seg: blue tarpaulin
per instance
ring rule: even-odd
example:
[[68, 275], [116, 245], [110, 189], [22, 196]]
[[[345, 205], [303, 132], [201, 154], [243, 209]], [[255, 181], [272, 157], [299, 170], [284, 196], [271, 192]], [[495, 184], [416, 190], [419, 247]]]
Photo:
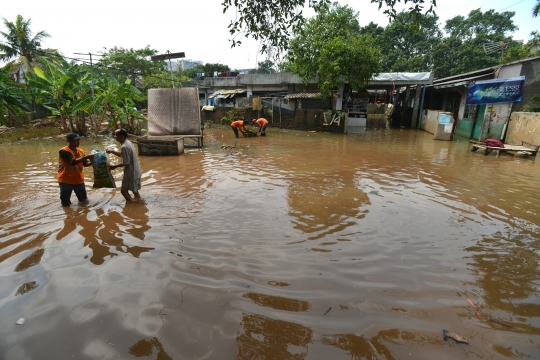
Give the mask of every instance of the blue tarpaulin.
[[469, 83], [466, 104], [471, 105], [491, 104], [498, 103], [521, 102], [525, 77], [526, 76], [518, 76], [520, 77], [504, 78], [473, 82]]

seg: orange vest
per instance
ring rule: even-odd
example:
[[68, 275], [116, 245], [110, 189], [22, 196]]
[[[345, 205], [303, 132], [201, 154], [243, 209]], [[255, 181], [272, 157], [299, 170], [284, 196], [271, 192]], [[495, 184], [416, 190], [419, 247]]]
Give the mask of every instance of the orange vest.
[[256, 122], [259, 126], [261, 129], [263, 126], [268, 124], [268, 120], [267, 120], [264, 118], [259, 118]]
[[[58, 178], [58, 182], [67, 184], [76, 185], [84, 183], [83, 162], [78, 164], [74, 165], [66, 161], [59, 155]], [[75, 152], [67, 146], [66, 146], [61, 149], [67, 151], [71, 153], [75, 159], [80, 158], [86, 156], [83, 150], [78, 147], [76, 152]]]
[[244, 123], [244, 121], [242, 120], [238, 120], [236, 121], [235, 121], [231, 123], [231, 127], [236, 128], [234, 127], [239, 128], [244, 128], [242, 129], [246, 130]]

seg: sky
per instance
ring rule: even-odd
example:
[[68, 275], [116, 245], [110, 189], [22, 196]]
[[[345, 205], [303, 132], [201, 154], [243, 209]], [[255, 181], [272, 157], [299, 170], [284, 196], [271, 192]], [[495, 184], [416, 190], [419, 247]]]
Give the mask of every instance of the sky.
[[[171, 52], [185, 52], [187, 59], [200, 60], [204, 63], [223, 63], [234, 69], [245, 69], [257, 67], [257, 63], [266, 60], [265, 55], [259, 54], [259, 43], [251, 39], [244, 39], [241, 47], [231, 48], [228, 25], [235, 15], [234, 9], [223, 14], [222, 0], [171, 1], [163, 0], [142, 1], [138, 0], [96, 0], [89, 2], [58, 0], [26, 0], [22, 1], [2, 1], [0, 8], [0, 16], [13, 23], [17, 14], [32, 20], [31, 30], [35, 33], [42, 30], [47, 31], [52, 37], [43, 41], [42, 48], [58, 49], [66, 57], [81, 57], [73, 53], [97, 53], [105, 48], [118, 47], [139, 49], [148, 45], [160, 53]], [[466, 16], [472, 10], [479, 8], [483, 11], [493, 9], [498, 12], [507, 11], [515, 11], [514, 22], [520, 29], [513, 34], [514, 40], [528, 40], [531, 32], [540, 29], [540, 17], [534, 19], [531, 14], [537, 0], [437, 0], [436, 11], [439, 17], [442, 28], [446, 20], [458, 15]], [[363, 27], [372, 21], [384, 27], [388, 24], [388, 19], [376, 5], [367, 0], [338, 0], [341, 5], [348, 5], [360, 13], [360, 22]], [[308, 9], [304, 14], [314, 16], [313, 12]], [[2, 21], [0, 29], [6, 30]]]

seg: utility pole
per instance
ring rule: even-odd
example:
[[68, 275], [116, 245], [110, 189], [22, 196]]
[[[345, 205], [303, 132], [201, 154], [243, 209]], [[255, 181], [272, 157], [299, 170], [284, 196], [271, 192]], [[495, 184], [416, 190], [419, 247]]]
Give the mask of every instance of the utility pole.
[[[91, 74], [91, 90], [92, 94], [93, 114], [93, 121], [97, 123], [97, 119], [95, 105], [95, 100], [94, 81], [93, 70], [92, 53], [89, 52], [88, 54], [90, 58]], [[87, 54], [81, 53], [74, 53], [77, 55], [85, 55]], [[97, 127], [97, 124], [92, 124]]]
[[169, 62], [169, 66], [171, 78], [172, 88], [174, 88], [174, 80], [173, 76], [172, 71], [171, 59], [184, 58], [186, 53], [182, 52], [176, 53], [171, 53], [168, 49], [165, 54], [153, 56], [151, 57], [151, 61], [159, 61], [168, 60]]

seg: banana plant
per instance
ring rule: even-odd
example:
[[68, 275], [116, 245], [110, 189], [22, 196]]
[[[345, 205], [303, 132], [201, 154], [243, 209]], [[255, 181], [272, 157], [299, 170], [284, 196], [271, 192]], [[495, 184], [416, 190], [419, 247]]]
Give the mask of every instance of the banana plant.
[[101, 125], [107, 118], [109, 127], [116, 128], [124, 126], [128, 128], [128, 131], [134, 131], [136, 127], [135, 121], [141, 119], [145, 119], [139, 112], [135, 110], [135, 101], [142, 101], [145, 97], [143, 93], [132, 85], [129, 79], [124, 83], [120, 84], [116, 79], [104, 77], [97, 80], [95, 87], [95, 99], [93, 102], [90, 94], [80, 100], [73, 108], [72, 111], [81, 111], [90, 112], [93, 106], [97, 108], [98, 118], [92, 124], [94, 132], [97, 134], [101, 131]]
[[70, 91], [76, 84], [76, 78], [82, 74], [78, 70], [78, 66], [68, 64], [63, 58], [58, 58], [59, 65], [45, 59], [40, 59], [43, 64], [44, 70], [39, 67], [34, 67], [34, 74], [28, 73], [26, 74], [30, 87], [29, 92], [34, 95], [38, 96], [38, 99], [42, 101], [43, 106], [50, 110], [55, 117], [59, 118], [65, 131], [75, 132], [73, 124], [72, 117], [74, 102], [70, 95]]
[[12, 125], [6, 120], [5, 115], [10, 119], [21, 113], [28, 113], [29, 111], [26, 107], [22, 105], [23, 93], [17, 87], [8, 85], [10, 82], [9, 68], [5, 67], [0, 69], [0, 124], [7, 126]]

